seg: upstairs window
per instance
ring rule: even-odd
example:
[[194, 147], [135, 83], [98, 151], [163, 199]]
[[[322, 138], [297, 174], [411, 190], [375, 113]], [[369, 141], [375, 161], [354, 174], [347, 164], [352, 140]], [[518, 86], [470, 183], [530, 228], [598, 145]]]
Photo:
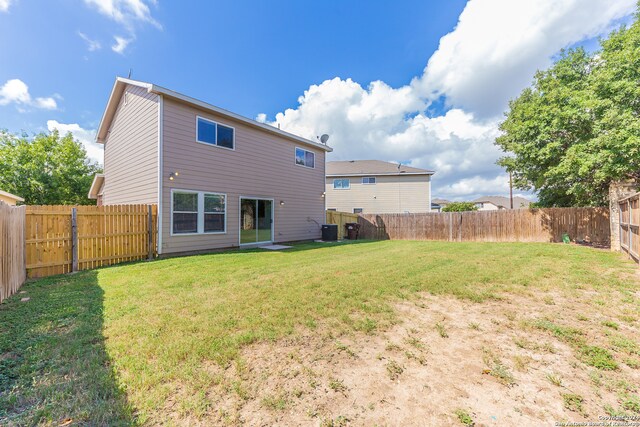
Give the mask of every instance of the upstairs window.
[[305, 167], [314, 168], [315, 166], [315, 155], [313, 152], [299, 148], [295, 148], [295, 161], [296, 165], [305, 166]]
[[201, 117], [197, 117], [196, 141], [201, 143], [213, 145], [234, 150], [234, 128], [220, 124], [210, 120]]
[[353, 213], [355, 214], [359, 214], [363, 213], [363, 208], [353, 208]]
[[362, 180], [362, 184], [375, 184], [376, 182], [376, 178], [374, 177], [363, 177]]
[[350, 180], [348, 179], [334, 179], [333, 182], [333, 188], [336, 189], [349, 189], [350, 187]]

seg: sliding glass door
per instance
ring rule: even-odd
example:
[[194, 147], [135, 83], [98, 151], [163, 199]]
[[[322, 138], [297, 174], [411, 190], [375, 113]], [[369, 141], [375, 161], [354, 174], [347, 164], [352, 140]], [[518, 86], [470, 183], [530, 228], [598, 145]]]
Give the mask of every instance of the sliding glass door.
[[240, 198], [240, 244], [246, 244], [265, 243], [273, 241], [273, 236], [272, 231], [273, 227], [273, 201], [264, 199]]

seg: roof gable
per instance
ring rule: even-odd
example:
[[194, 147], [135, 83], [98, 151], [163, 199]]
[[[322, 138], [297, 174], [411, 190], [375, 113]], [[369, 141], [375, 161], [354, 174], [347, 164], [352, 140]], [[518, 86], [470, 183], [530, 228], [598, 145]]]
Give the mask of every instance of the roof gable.
[[230, 118], [266, 132], [274, 134], [299, 143], [329, 152], [334, 151], [330, 147], [282, 130], [267, 124], [259, 122], [188, 96], [179, 93], [154, 84], [125, 78], [117, 77], [114, 84], [96, 135], [96, 142], [100, 143], [104, 143], [121, 98], [127, 86], [132, 85], [146, 89], [149, 93], [153, 93], [175, 99], [208, 111], [216, 113], [225, 117]]

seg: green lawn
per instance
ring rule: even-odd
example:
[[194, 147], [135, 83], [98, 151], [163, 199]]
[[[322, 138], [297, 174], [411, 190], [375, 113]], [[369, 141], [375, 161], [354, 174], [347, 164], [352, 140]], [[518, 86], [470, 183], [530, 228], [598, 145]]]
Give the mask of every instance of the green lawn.
[[[636, 286], [629, 278], [636, 267], [616, 253], [560, 244], [459, 243], [386, 241], [343, 244], [304, 244], [282, 252], [246, 250], [137, 263], [39, 280], [24, 285], [21, 293], [0, 305], [0, 424], [56, 424], [66, 419], [93, 424], [159, 423], [167, 410], [196, 417], [211, 408], [205, 390], [221, 381], [219, 370], [211, 368], [235, 363], [242, 346], [262, 340], [273, 340], [311, 328], [339, 334], [360, 331], [372, 334], [398, 321], [392, 304], [400, 299], [411, 299], [419, 291], [451, 295], [476, 301], [499, 297], [506, 292], [527, 292], [554, 289], [570, 291], [575, 288], [620, 289]], [[29, 302], [19, 301], [27, 295]]]

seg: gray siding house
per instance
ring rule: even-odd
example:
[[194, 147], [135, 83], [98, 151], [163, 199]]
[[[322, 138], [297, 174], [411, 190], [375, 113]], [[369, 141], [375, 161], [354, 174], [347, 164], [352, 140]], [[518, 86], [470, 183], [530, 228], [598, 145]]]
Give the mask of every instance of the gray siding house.
[[97, 133], [97, 142], [104, 144], [104, 173], [95, 177], [89, 196], [102, 204], [159, 204], [158, 254], [166, 254], [314, 239], [321, 236], [321, 225], [324, 221], [324, 198], [325, 154], [332, 150], [327, 146], [277, 129], [154, 84], [117, 77]]

